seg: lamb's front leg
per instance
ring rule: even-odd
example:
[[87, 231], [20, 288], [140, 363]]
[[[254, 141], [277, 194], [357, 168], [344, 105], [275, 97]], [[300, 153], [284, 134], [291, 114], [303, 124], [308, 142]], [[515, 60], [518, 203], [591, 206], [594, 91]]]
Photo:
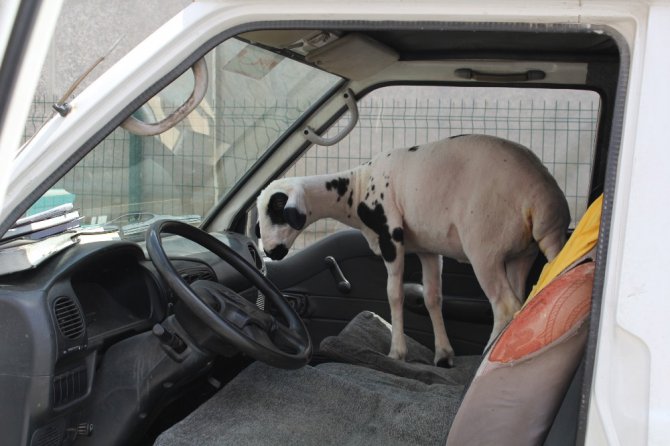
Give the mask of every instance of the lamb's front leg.
[[435, 349], [434, 364], [441, 367], [452, 367], [455, 354], [447, 336], [442, 311], [442, 259], [440, 255], [434, 254], [418, 254], [422, 267], [422, 277], [424, 292], [424, 301], [430, 316], [434, 333], [435, 345]]
[[404, 336], [403, 308], [404, 300], [403, 284], [404, 254], [402, 248], [392, 262], [385, 261], [388, 274], [387, 291], [391, 314], [392, 334], [389, 357], [404, 361], [407, 351], [406, 342]]

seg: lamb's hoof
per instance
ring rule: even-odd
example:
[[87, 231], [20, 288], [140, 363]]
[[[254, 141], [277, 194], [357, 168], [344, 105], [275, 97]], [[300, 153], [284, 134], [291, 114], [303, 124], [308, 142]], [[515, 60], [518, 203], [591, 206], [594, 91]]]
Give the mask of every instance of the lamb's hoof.
[[391, 351], [388, 355], [389, 358], [405, 362], [406, 352], [395, 351]]
[[436, 348], [436, 354], [435, 352], [434, 362], [435, 366], [445, 368], [452, 368], [454, 365], [454, 358], [455, 354], [452, 348]]
[[451, 368], [454, 366], [454, 362], [453, 357], [445, 357], [436, 361], [435, 365], [438, 367], [447, 368]]

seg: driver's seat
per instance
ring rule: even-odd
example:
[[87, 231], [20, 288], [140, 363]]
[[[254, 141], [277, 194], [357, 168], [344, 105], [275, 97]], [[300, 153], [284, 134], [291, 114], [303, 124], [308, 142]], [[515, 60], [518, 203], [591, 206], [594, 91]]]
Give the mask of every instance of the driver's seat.
[[[529, 300], [481, 359], [457, 356], [454, 369], [446, 369], [409, 363], [401, 364], [384, 356], [388, 349], [369, 340], [374, 338], [391, 340], [387, 328], [369, 313], [360, 314], [336, 339], [325, 340], [321, 347], [347, 363], [333, 362], [291, 370], [278, 369], [257, 362], [248, 367], [213, 397], [186, 418], [160, 435], [155, 444], [161, 446], [194, 445], [311, 445], [315, 444], [392, 445], [535, 445], [544, 441], [583, 354], [586, 342], [594, 272], [591, 255], [599, 220], [599, 200], [587, 212], [564, 249], [548, 268], [561, 264], [570, 265]], [[595, 234], [576, 257], [564, 256], [563, 252], [572, 250], [586, 229]], [[420, 347], [408, 341], [409, 360], [420, 361]]]

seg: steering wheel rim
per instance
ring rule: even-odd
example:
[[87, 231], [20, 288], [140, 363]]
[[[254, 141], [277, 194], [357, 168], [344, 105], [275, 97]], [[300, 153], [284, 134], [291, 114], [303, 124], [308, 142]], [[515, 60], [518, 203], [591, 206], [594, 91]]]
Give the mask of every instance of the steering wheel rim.
[[[195, 227], [182, 222], [171, 220], [162, 220], [151, 225], [147, 232], [146, 245], [149, 256], [158, 272], [179, 300], [186, 305], [193, 315], [206, 325], [216, 336], [254, 358], [276, 367], [291, 369], [300, 368], [308, 363], [312, 352], [312, 342], [304, 323], [292, 307], [288, 304], [274, 284], [232, 249], [211, 235]], [[180, 276], [170, 261], [162, 245], [161, 233], [178, 235], [198, 244], [213, 253], [226, 262], [255, 286], [272, 302], [289, 325], [285, 325], [271, 315], [264, 313], [274, 321], [273, 327], [275, 331], [270, 332], [264, 327], [253, 327], [248, 324], [240, 328], [235, 322], [227, 319], [203, 300]], [[297, 350], [292, 353], [280, 349], [272, 339], [273, 335], [278, 336]], [[238, 313], [243, 310], [239, 308], [239, 301], [229, 301], [231, 292], [243, 299], [233, 291], [228, 289], [229, 293], [224, 293], [220, 297]], [[252, 321], [254, 314], [245, 314]], [[264, 328], [266, 337], [260, 336]]]

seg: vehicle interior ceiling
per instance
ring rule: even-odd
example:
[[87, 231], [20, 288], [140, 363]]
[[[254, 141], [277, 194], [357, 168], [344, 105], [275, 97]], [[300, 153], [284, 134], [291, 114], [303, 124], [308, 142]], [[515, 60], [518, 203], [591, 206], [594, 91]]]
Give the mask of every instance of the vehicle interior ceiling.
[[[279, 261], [263, 261], [254, 245], [254, 201], [263, 186], [284, 172], [312, 145], [301, 134], [305, 125], [311, 125], [321, 134], [340, 117], [346, 118], [347, 109], [339, 94], [350, 88], [358, 102], [377, 88], [395, 85], [590, 90], [599, 94], [600, 106], [588, 191], [588, 204], [603, 193], [621, 62], [618, 43], [605, 31], [565, 25], [512, 25], [432, 24], [416, 29], [410, 24], [347, 25], [329, 28], [253, 30], [237, 35], [238, 39], [345, 78], [334, 93], [268, 149], [267, 157], [261, 160], [277, 167], [272, 175], [261, 169], [251, 171], [235, 194], [226, 195], [217, 209], [203, 221], [202, 229], [219, 233], [218, 237], [266, 274], [304, 321], [314, 345], [313, 365], [330, 360], [318, 352], [319, 342], [338, 333], [361, 311], [372, 311], [390, 321], [383, 261], [371, 253], [365, 240], [355, 231], [339, 231]], [[48, 389], [57, 379], [84, 380], [82, 392], [67, 400], [56, 410], [41, 410], [29, 420], [37, 438], [69, 426], [74, 422], [92, 422], [87, 414], [96, 406], [96, 428], [115, 438], [144, 445], [201, 404], [252, 362], [250, 358], [217, 344], [212, 356], [203, 353], [210, 344], [206, 334], [194, 335], [205, 341], [193, 349], [200, 355], [197, 359], [178, 357], [171, 369], [153, 374], [148, 370], [161, 351], [144, 353], [147, 341], [164, 335], [150, 330], [157, 323], [176, 330], [167, 320], [174, 308], [174, 297], [136, 243], [122, 242], [86, 245], [47, 264], [36, 271], [10, 276], [7, 289], [28, 294], [33, 284], [52, 283], [47, 277], [74, 271], [68, 282], [58, 281], [47, 291], [50, 301], [73, 288], [85, 311], [90, 332], [84, 345], [58, 334], [58, 349], [28, 372], [45, 377], [40, 390]], [[445, 259], [443, 277], [443, 311], [449, 336], [457, 355], [481, 355], [493, 323], [489, 304], [468, 265]], [[180, 274], [189, 281], [216, 278], [255, 303], [259, 293], [221, 260], [174, 241], [166, 241], [178, 255], [172, 260]], [[405, 333], [430, 349], [433, 345], [432, 328], [422, 298], [407, 288], [405, 306]], [[576, 433], [582, 384], [578, 379], [571, 388], [572, 402], [566, 402], [565, 428]], [[414, 284], [421, 281], [420, 264], [415, 256], [407, 255], [405, 281]], [[540, 272], [545, 259], [538, 259], [527, 282], [529, 290]], [[123, 392], [134, 373], [137, 379], [130, 397]], [[100, 444], [101, 438], [82, 438], [75, 444]], [[102, 300], [116, 292], [127, 297], [125, 301]], [[104, 321], [104, 312], [116, 315], [117, 319]], [[62, 352], [64, 344], [80, 350]], [[94, 385], [105, 386], [105, 392], [96, 392]], [[352, 285], [342, 287], [342, 276]], [[143, 358], [139, 366], [130, 359]]]

